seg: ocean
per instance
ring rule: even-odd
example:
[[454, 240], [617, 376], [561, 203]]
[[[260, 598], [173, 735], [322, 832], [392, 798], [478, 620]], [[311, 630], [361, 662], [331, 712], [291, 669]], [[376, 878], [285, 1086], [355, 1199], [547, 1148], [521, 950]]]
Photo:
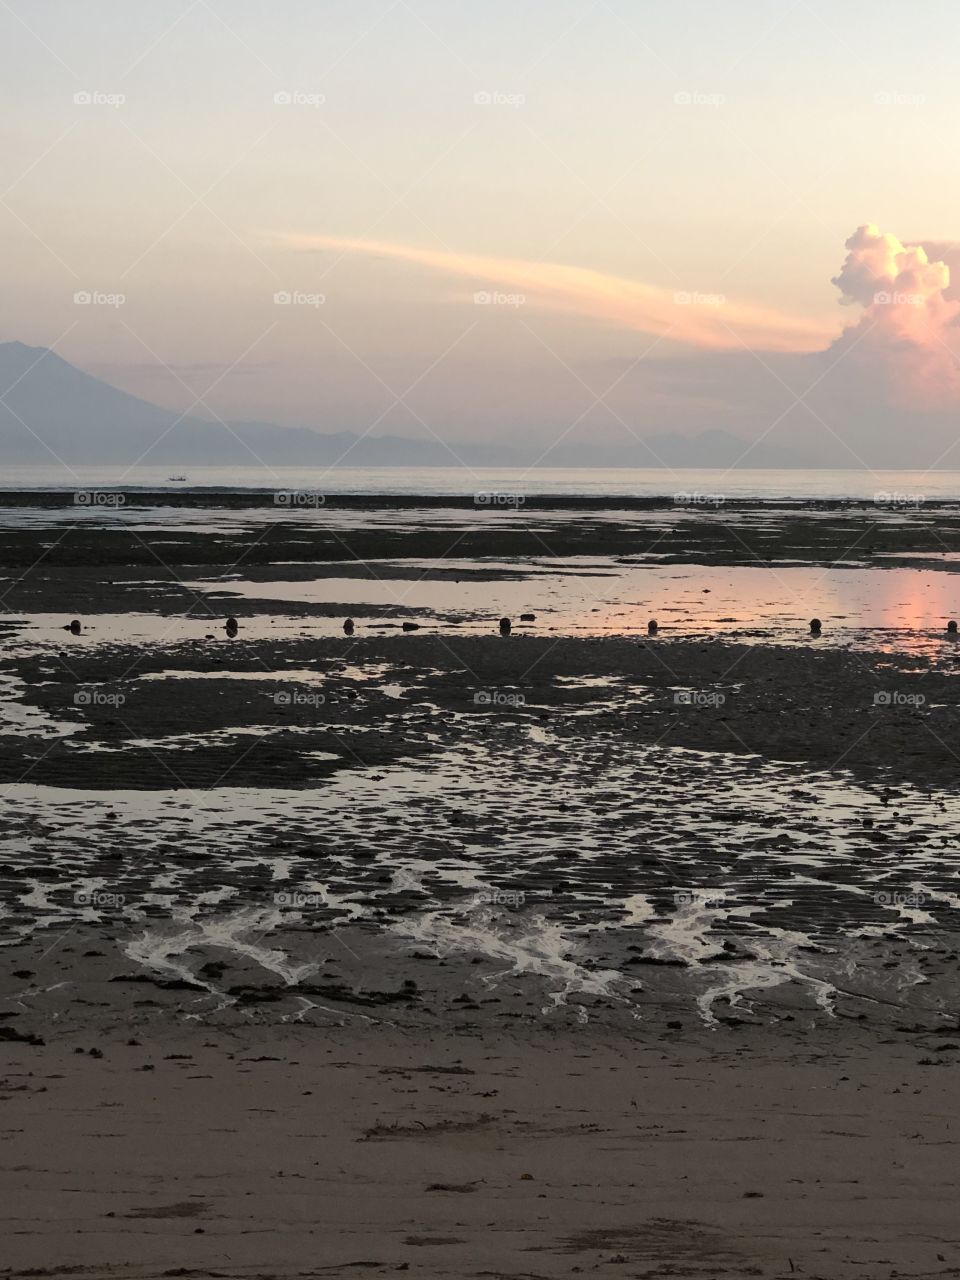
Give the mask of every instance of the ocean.
[[66, 490], [112, 488], [123, 490], [311, 490], [328, 495], [363, 494], [442, 496], [467, 496], [478, 493], [610, 497], [692, 496], [707, 499], [849, 499], [900, 503], [960, 501], [960, 471], [872, 471], [856, 469], [752, 470], [638, 468], [634, 469], [412, 468], [229, 468], [199, 467], [180, 474], [161, 467], [110, 468], [104, 467], [21, 466], [0, 469], [0, 490]]

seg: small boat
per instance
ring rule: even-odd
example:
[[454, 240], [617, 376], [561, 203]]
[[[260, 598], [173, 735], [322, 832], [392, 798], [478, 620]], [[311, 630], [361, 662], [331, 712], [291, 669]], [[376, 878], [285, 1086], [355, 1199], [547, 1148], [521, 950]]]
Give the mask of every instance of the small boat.
[[180, 475], [172, 475], [168, 477], [168, 482], [186, 482], [188, 478], [186, 475], [178, 474]]

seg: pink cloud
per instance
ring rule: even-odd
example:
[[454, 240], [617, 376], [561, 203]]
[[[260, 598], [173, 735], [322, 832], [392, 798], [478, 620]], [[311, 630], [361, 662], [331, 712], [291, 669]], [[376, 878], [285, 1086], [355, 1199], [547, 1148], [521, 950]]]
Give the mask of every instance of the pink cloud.
[[476, 290], [504, 289], [523, 296], [528, 304], [544, 309], [573, 314], [621, 329], [654, 335], [696, 348], [715, 351], [752, 349], [757, 351], [800, 352], [822, 350], [836, 334], [819, 323], [760, 306], [696, 290], [675, 291], [584, 268], [555, 263], [442, 251], [382, 241], [369, 241], [323, 235], [289, 234], [272, 238], [282, 246], [301, 251], [333, 251], [399, 260], [472, 281]]
[[905, 245], [890, 233], [882, 233], [875, 224], [864, 224], [846, 241], [847, 257], [833, 283], [841, 290], [843, 305], [861, 305], [865, 310], [856, 324], [848, 328], [836, 343], [837, 350], [854, 354], [857, 364], [868, 363], [885, 386], [889, 400], [899, 405], [922, 408], [941, 408], [960, 402], [960, 302], [950, 295], [950, 266], [941, 258], [931, 259], [923, 245]]

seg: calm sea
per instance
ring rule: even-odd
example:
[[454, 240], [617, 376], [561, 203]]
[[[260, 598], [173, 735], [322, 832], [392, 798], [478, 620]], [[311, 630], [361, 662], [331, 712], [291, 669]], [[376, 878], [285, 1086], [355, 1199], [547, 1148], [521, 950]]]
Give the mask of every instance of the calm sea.
[[731, 498], [844, 498], [891, 501], [907, 505], [914, 501], [960, 501], [960, 471], [775, 470], [645, 469], [399, 468], [194, 468], [180, 476], [160, 468], [50, 467], [5, 467], [0, 470], [0, 490], [116, 488], [130, 492], [137, 489], [310, 490], [325, 494], [378, 494], [434, 497], [483, 493], [579, 495], [641, 497], [688, 495]]

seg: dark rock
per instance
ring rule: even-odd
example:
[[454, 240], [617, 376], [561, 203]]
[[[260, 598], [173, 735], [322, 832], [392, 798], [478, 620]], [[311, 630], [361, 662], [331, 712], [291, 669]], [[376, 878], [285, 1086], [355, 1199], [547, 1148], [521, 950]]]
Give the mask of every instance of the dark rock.
[[35, 1046], [41, 1046], [45, 1044], [44, 1038], [30, 1033], [22, 1033], [11, 1027], [0, 1027], [0, 1041], [16, 1042], [23, 1043]]

